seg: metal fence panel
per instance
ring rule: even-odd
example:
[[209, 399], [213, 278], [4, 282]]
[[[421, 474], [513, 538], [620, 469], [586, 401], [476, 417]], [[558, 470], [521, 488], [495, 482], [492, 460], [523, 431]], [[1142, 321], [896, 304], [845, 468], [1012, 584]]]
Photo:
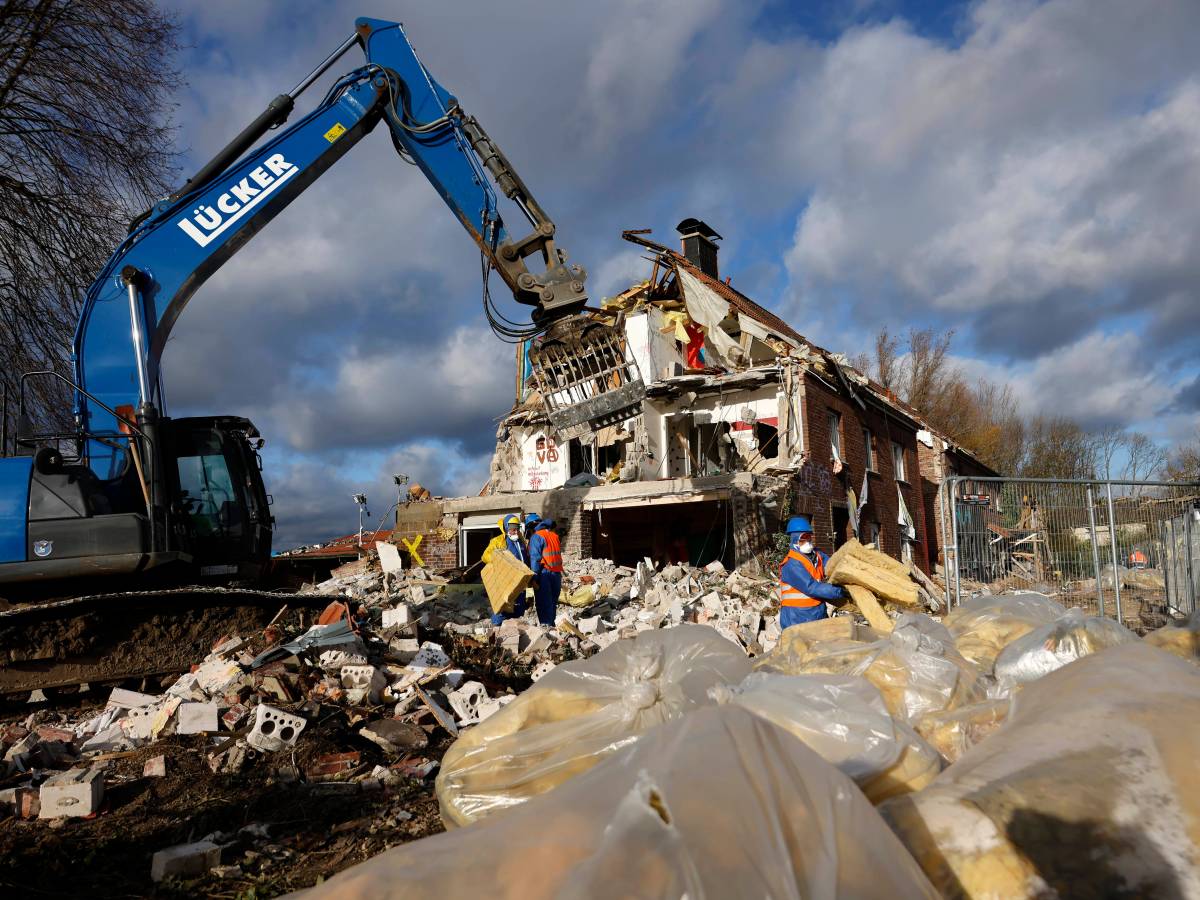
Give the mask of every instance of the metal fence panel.
[[1077, 606], [1096, 614], [1112, 617], [1141, 632], [1196, 611], [1200, 579], [1200, 483], [981, 478], [958, 476], [947, 479], [941, 494], [948, 603], [957, 604], [974, 592], [1031, 589], [1054, 597], [1067, 606]]

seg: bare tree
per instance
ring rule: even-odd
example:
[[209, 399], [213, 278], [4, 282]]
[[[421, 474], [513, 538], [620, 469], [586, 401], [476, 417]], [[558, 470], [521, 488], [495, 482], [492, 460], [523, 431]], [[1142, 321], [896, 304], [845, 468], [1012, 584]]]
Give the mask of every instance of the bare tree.
[[961, 382], [961, 375], [950, 366], [947, 356], [954, 334], [953, 330], [940, 334], [930, 329], [910, 330], [908, 354], [904, 362], [903, 388], [906, 401], [918, 409], [925, 410], [936, 418], [940, 417], [936, 408], [946, 402], [954, 386]]
[[1166, 478], [1170, 480], [1195, 482], [1200, 481], [1200, 429], [1197, 430], [1191, 439], [1180, 443], [1172, 451], [1165, 469]]
[[[179, 80], [170, 60], [176, 48], [177, 23], [148, 0], [0, 0], [0, 217], [0, 373], [13, 405], [21, 371], [45, 368], [67, 370], [72, 335], [84, 291], [123, 236], [131, 218], [164, 193], [175, 172], [170, 97]], [[31, 384], [35, 416], [45, 421], [54, 407], [65, 408], [63, 393], [48, 383]]]
[[1124, 427], [1116, 425], [1110, 425], [1093, 434], [1093, 439], [1096, 450], [1098, 474], [1109, 480], [1113, 477], [1113, 464], [1120, 451], [1127, 446], [1130, 438]]
[[1125, 479], [1134, 481], [1141, 480], [1155, 480], [1168, 465], [1168, 453], [1147, 435], [1141, 432], [1131, 432], [1126, 442], [1127, 461], [1121, 475]]
[[1024, 456], [1019, 473], [1026, 478], [1079, 479], [1096, 477], [1097, 457], [1095, 442], [1076, 422], [1061, 416], [1037, 416], [1028, 423]]

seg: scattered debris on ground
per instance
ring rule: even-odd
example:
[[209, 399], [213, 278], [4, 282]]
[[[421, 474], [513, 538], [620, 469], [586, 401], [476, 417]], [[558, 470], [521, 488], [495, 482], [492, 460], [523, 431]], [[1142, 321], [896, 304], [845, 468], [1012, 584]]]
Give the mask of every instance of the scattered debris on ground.
[[[554, 628], [539, 626], [532, 611], [493, 627], [487, 591], [464, 574], [413, 568], [385, 574], [374, 555], [343, 566], [304, 593], [340, 597], [321, 612], [284, 608], [267, 620], [230, 614], [231, 628], [181, 676], [81, 692], [68, 703], [30, 703], [0, 719], [0, 883], [28, 894], [53, 893], [65, 880], [93, 896], [272, 896], [310, 886], [388, 849], [553, 793], [649, 732], [704, 706], [738, 704], [795, 736], [859, 785], [871, 803], [922, 792], [939, 771], [1004, 729], [1014, 695], [1054, 671], [1116, 644], [1144, 643], [1114, 623], [1093, 619], [1038, 595], [980, 596], [936, 622], [926, 588], [900, 564], [857, 544], [831, 562], [831, 579], [848, 586], [855, 602], [830, 619], [780, 631], [775, 583], [711, 564], [623, 567], [604, 560], [571, 560]], [[1145, 640], [1195, 660], [1195, 623], [1171, 626]], [[724, 661], [702, 685], [693, 648], [708, 646]], [[559, 738], [529, 747], [524, 729], [553, 721]], [[591, 669], [622, 684], [604, 693]], [[854, 719], [854, 727], [829, 729], [829, 716]]]

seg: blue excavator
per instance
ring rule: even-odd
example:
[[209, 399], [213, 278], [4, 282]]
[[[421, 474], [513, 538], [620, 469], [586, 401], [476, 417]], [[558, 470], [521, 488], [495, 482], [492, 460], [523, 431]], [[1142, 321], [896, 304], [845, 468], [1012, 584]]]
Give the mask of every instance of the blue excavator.
[[[349, 38], [288, 92], [281, 95], [183, 186], [138, 217], [86, 293], [72, 345], [73, 379], [51, 370], [22, 375], [12, 442], [6, 404], [0, 443], [0, 596], [12, 597], [31, 586], [60, 598], [107, 575], [143, 586], [165, 580], [253, 579], [269, 565], [274, 521], [258, 455], [264, 440], [250, 421], [234, 415], [172, 418], [166, 414], [160, 361], [173, 328], [194, 292], [254, 235], [382, 121], [400, 158], [422, 171], [474, 241], [482, 257], [484, 311], [495, 332], [507, 341], [528, 341], [536, 379], [555, 429], [563, 436], [618, 422], [633, 414], [645, 391], [616, 331], [585, 315], [586, 273], [555, 242], [555, 225], [485, 130], [422, 65], [401, 24], [361, 17]], [[34, 379], [56, 379], [73, 399], [69, 429], [36, 428], [25, 399]], [[366, 63], [336, 79], [314, 109], [288, 125], [298, 98], [347, 53], [358, 47]], [[530, 308], [530, 322], [519, 326], [493, 306], [486, 284], [494, 270], [518, 302]], [[501, 215], [498, 194], [503, 194], [529, 226], [525, 237], [514, 237]], [[22, 617], [0, 611], [0, 631], [12, 631]]]
[[[257, 452], [263, 441], [251, 421], [235, 416], [172, 419], [165, 415], [160, 362], [170, 334], [191, 296], [216, 270], [323, 173], [383, 121], [399, 156], [421, 169], [482, 252], [485, 272], [496, 271], [519, 303], [532, 307], [532, 324], [522, 330], [492, 308], [485, 289], [485, 309], [492, 324], [507, 339], [535, 338], [534, 361], [560, 428], [619, 421], [643, 395], [611, 330], [577, 316], [587, 303], [586, 275], [555, 243], [555, 225], [487, 133], [427, 71], [398, 23], [362, 18], [349, 38], [292, 90], [278, 98], [180, 189], [140, 216], [86, 294], [73, 343], [73, 430], [37, 433], [25, 413], [25, 386], [34, 378], [67, 380], [55, 371], [23, 375], [14, 452], [0, 459], [0, 595], [7, 584], [136, 573], [167, 567], [189, 569], [199, 576], [253, 575], [270, 557], [273, 522]], [[355, 46], [364, 51], [366, 63], [336, 80], [315, 109], [284, 128], [299, 96]], [[528, 235], [514, 239], [499, 211], [497, 189], [518, 208], [530, 227]]]

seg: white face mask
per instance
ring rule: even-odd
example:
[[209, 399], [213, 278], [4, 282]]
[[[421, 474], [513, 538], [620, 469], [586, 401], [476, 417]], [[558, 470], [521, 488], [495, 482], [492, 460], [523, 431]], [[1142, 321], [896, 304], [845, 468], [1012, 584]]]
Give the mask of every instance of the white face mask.
[[806, 541], [799, 544], [797, 548], [800, 553], [806, 555], [811, 554], [814, 548], [812, 542]]
[[519, 535], [519, 529], [510, 529], [507, 533], [509, 538], [516, 539]]

